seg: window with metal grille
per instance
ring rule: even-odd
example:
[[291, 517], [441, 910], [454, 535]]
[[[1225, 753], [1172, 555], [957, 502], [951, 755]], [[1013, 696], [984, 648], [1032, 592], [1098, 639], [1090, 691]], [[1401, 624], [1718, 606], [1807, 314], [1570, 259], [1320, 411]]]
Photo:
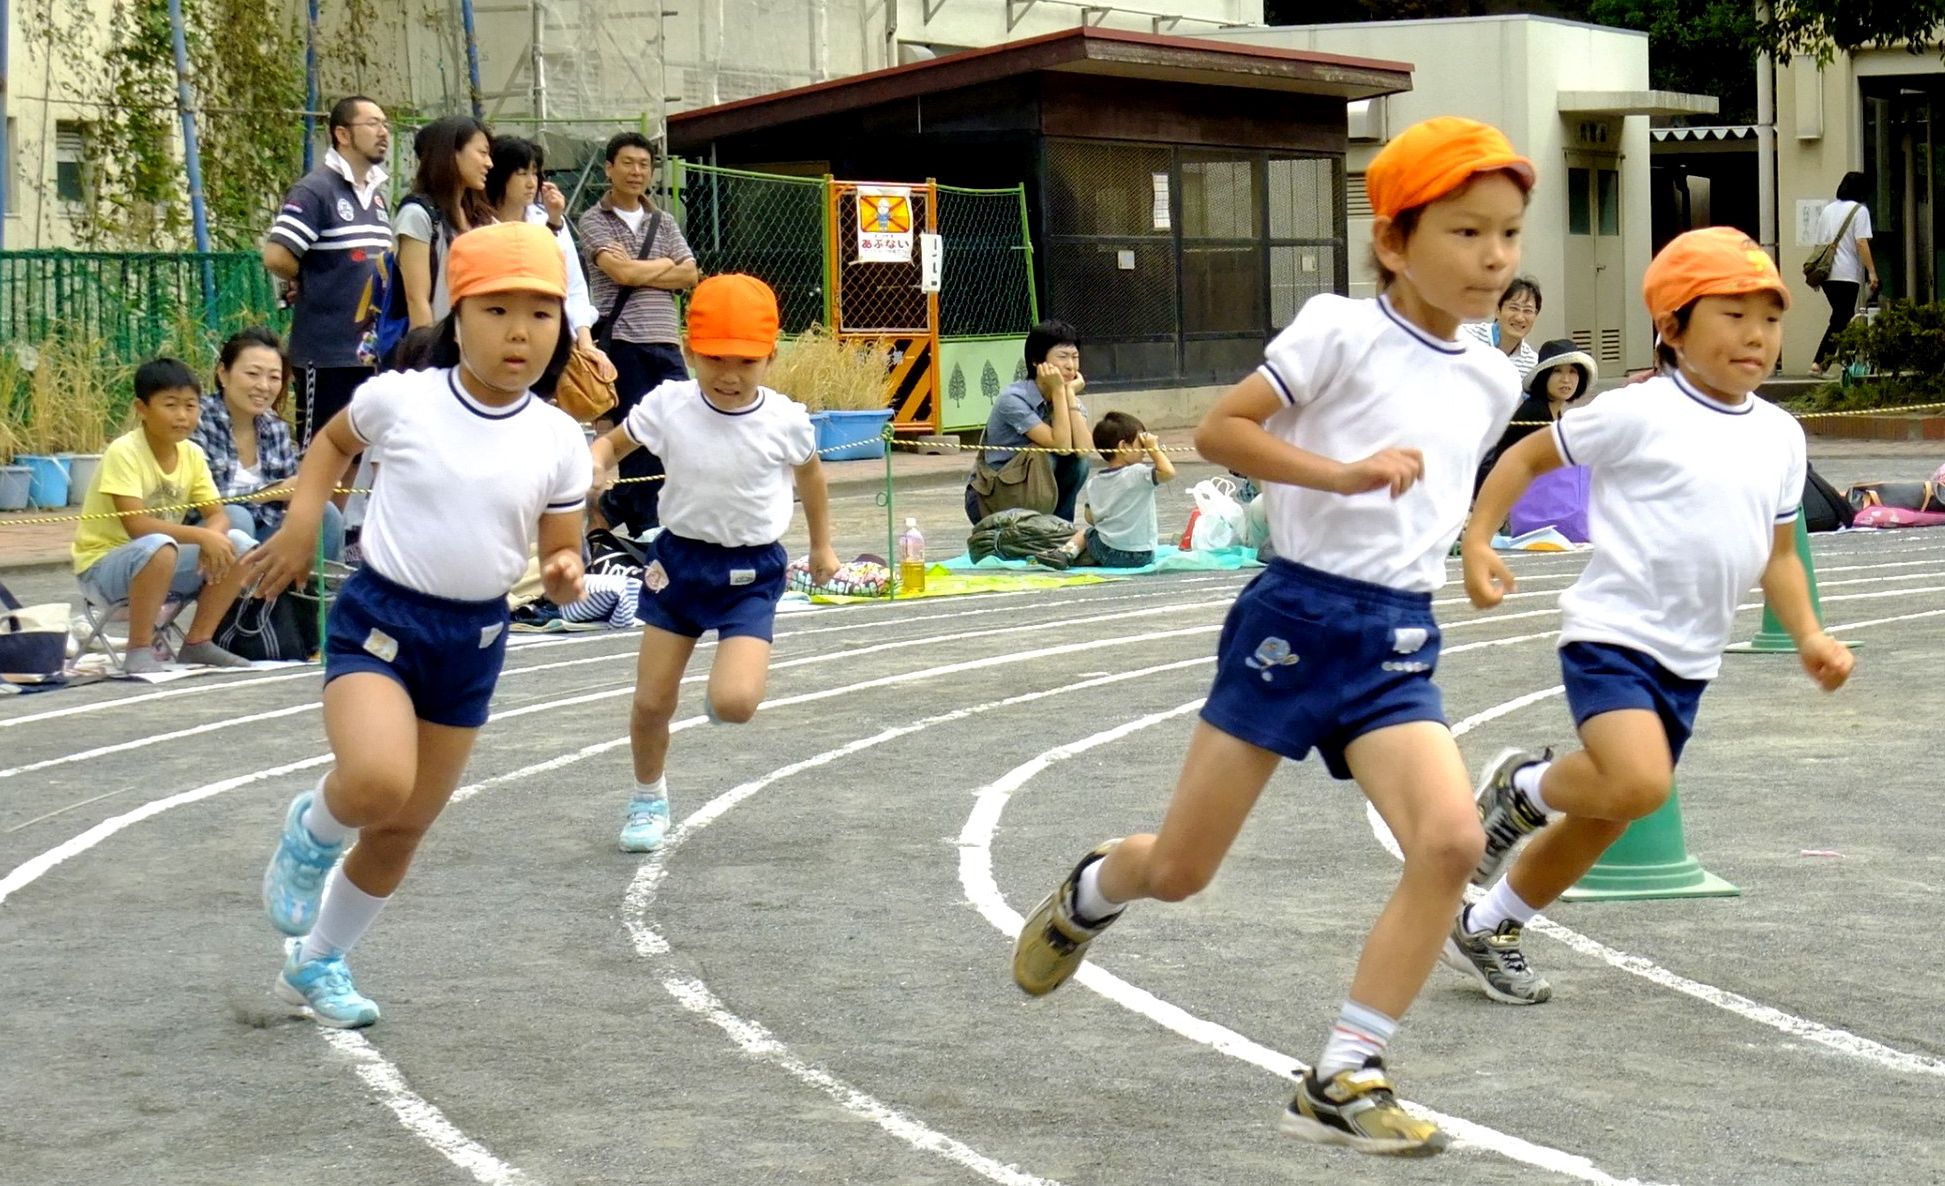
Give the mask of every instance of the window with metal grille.
[[56, 196], [63, 201], [79, 203], [86, 200], [86, 158], [88, 143], [88, 126], [82, 122], [61, 120], [56, 122], [55, 165]]

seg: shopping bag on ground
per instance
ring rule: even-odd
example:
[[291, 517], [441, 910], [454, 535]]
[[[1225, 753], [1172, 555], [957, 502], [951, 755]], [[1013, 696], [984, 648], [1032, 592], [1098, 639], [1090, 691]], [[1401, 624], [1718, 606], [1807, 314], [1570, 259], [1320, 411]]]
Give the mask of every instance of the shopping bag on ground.
[[65, 602], [23, 606], [4, 586], [0, 584], [0, 675], [43, 677], [61, 674], [64, 668], [69, 635], [70, 612]]
[[1511, 536], [1520, 536], [1542, 528], [1553, 527], [1573, 543], [1588, 543], [1588, 510], [1590, 498], [1589, 470], [1583, 466], [1564, 466], [1537, 477], [1512, 509], [1509, 518]]
[[1211, 478], [1197, 482], [1188, 492], [1195, 504], [1194, 520], [1189, 531], [1189, 551], [1214, 551], [1243, 545], [1247, 531], [1246, 511], [1236, 497], [1236, 483], [1224, 478]]

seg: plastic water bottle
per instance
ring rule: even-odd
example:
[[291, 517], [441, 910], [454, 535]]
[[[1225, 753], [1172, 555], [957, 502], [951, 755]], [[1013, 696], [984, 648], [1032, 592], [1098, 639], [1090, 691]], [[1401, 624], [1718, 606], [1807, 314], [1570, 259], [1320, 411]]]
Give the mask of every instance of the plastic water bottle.
[[907, 595], [923, 593], [925, 588], [925, 573], [924, 538], [917, 525], [915, 517], [907, 517], [905, 531], [898, 536], [897, 545], [900, 586]]

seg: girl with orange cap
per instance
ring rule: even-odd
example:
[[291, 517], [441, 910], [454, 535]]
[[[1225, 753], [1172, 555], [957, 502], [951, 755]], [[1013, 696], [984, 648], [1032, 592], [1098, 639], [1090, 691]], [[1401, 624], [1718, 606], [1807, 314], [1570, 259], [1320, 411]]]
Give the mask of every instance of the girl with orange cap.
[[1432, 677], [1441, 645], [1430, 596], [1444, 581], [1446, 556], [1464, 521], [1479, 459], [1505, 428], [1520, 394], [1517, 371], [1504, 353], [1461, 331], [1462, 322], [1490, 317], [1520, 262], [1519, 233], [1535, 170], [1494, 128], [1468, 120], [1442, 117], [1407, 128], [1372, 161], [1366, 179], [1374, 210], [1373, 246], [1383, 291], [1376, 301], [1317, 295], [1268, 346], [1264, 365], [1220, 399], [1196, 432], [1202, 455], [1263, 485], [1276, 560], [1237, 597], [1219, 640], [1217, 673], [1159, 832], [1113, 840], [1092, 851], [1022, 925], [1014, 956], [1014, 979], [1031, 995], [1050, 993], [1076, 971], [1091, 943], [1136, 898], [1180, 901], [1208, 885], [1278, 763], [1319, 750], [1332, 776], [1355, 780], [1397, 836], [1406, 860], [1400, 882], [1365, 943], [1353, 982], [1317, 1064], [1306, 1073], [1281, 1122], [1288, 1134], [1374, 1153], [1427, 1154], [1445, 1145], [1445, 1134], [1401, 1106], [1383, 1060], [1387, 1043], [1433, 967], [1483, 841], [1468, 779]]
[[274, 928], [292, 937], [274, 990], [330, 1027], [359, 1027], [378, 1020], [378, 1006], [355, 989], [344, 958], [401, 882], [420, 841], [458, 784], [497, 683], [506, 645], [507, 595], [537, 548], [547, 597], [563, 605], [582, 597], [581, 537], [591, 472], [583, 431], [569, 416], [534, 396], [530, 387], [565, 364], [573, 340], [565, 328], [566, 277], [558, 244], [540, 225], [507, 222], [456, 237], [445, 263], [453, 309], [440, 324], [431, 369], [386, 373], [365, 382], [311, 443], [282, 529], [245, 561], [259, 596], [270, 597], [308, 573], [319, 520], [335, 479], [349, 459], [370, 447], [383, 457], [383, 478], [371, 496], [363, 534], [365, 564], [347, 583], [331, 612], [325, 654], [324, 722], [335, 760], [333, 768], [291, 804], [263, 884], [264, 903]]
[[631, 409], [620, 426], [593, 442], [594, 466], [604, 487], [620, 459], [643, 447], [663, 459], [667, 472], [658, 507], [663, 530], [647, 543], [638, 614], [644, 625], [629, 721], [635, 780], [617, 843], [623, 851], [648, 852], [662, 846], [671, 818], [664, 770], [681, 679], [701, 635], [713, 629], [719, 639], [705, 694], [704, 711], [716, 723], [744, 723], [752, 718], [764, 697], [777, 603], [785, 588], [788, 558], [780, 540], [793, 516], [793, 489], [803, 505], [810, 539], [810, 570], [816, 583], [828, 582], [839, 566], [831, 544], [827, 491], [812, 424], [805, 407], [761, 383], [774, 358], [780, 327], [775, 293], [757, 276], [731, 273], [710, 277], [696, 287], [687, 307], [683, 355], [695, 378], [662, 383]]
[[[1664, 805], [1707, 682], [1717, 674], [1741, 596], [1759, 578], [1768, 603], [1793, 639], [1806, 672], [1827, 691], [1843, 685], [1853, 665], [1849, 650], [1822, 631], [1793, 538], [1807, 467], [1804, 434], [1792, 416], [1754, 394], [1776, 365], [1789, 293], [1768, 255], [1739, 229], [1709, 227], [1674, 239], [1648, 266], [1643, 293], [1660, 339], [1658, 376], [1564, 416], [1506, 450], [1486, 480], [1462, 542], [1466, 592], [1478, 608], [1495, 607], [1514, 586], [1513, 576], [1490, 546], [1490, 533], [1535, 477], [1568, 463], [1590, 469], [1590, 563], [1561, 598], [1560, 654], [1566, 697], [1584, 748], [1559, 758], [1508, 748], [1486, 766], [1477, 795], [1488, 844], [1473, 881], [1492, 888], [1481, 901], [1457, 913], [1444, 960], [1474, 978], [1493, 1000], [1520, 1005], [1545, 1002], [1552, 992], [1519, 949], [1523, 925], [1580, 879], [1630, 824]], [[1538, 831], [1506, 876], [1493, 882], [1523, 835]]]

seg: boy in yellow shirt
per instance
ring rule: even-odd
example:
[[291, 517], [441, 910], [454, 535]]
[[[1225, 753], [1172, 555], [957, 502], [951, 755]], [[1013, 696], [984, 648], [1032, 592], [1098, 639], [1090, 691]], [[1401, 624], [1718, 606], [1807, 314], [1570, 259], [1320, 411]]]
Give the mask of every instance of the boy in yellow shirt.
[[[135, 408], [141, 426], [115, 440], [105, 452], [84, 504], [72, 551], [75, 572], [86, 593], [97, 603], [129, 605], [127, 674], [135, 675], [162, 669], [153, 651], [154, 624], [167, 597], [196, 597], [196, 611], [177, 659], [180, 663], [243, 668], [250, 663], [215, 644], [214, 631], [239, 594], [243, 571], [234, 560], [254, 542], [230, 530], [203, 451], [188, 441], [199, 420], [201, 391], [195, 375], [179, 360], [160, 358], [142, 364], [135, 374]], [[185, 506], [195, 506], [204, 526], [187, 526]]]

